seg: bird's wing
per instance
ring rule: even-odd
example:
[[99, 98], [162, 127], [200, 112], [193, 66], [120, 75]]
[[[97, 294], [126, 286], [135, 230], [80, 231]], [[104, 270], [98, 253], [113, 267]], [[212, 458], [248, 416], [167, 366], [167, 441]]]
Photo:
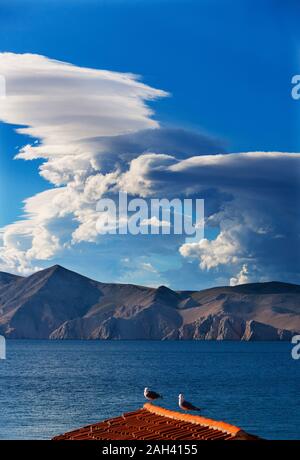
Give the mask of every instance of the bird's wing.
[[151, 398], [161, 398], [161, 395], [154, 391], [148, 391], [147, 396], [149, 396]]
[[189, 402], [188, 401], [184, 401], [183, 404], [184, 408], [188, 410], [191, 410], [200, 411], [200, 408], [199, 408], [195, 406]]

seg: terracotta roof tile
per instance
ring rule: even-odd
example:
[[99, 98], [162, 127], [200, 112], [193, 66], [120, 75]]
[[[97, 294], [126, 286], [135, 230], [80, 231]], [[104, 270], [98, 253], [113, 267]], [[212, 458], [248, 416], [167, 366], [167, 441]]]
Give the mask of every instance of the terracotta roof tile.
[[244, 437], [252, 438], [239, 428], [224, 422], [221, 422], [199, 416], [181, 413], [147, 403], [143, 408], [135, 411], [126, 413], [121, 416], [105, 420], [101, 422], [83, 427], [79, 429], [55, 437], [54, 440], [225, 440], [234, 439], [238, 434], [239, 438]]

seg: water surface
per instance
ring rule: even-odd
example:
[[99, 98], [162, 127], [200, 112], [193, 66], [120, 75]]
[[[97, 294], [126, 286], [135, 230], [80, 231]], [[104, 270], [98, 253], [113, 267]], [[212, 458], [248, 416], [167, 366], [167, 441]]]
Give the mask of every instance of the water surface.
[[7, 344], [7, 361], [0, 361], [0, 439], [48, 439], [60, 433], [141, 407], [144, 402], [143, 389], [146, 385], [164, 393], [162, 405], [176, 410], [178, 393], [183, 392], [189, 400], [203, 408], [203, 415], [235, 424], [252, 433], [271, 439], [300, 439], [300, 360], [296, 361], [291, 358], [291, 343], [206, 342], [196, 341], [153, 342], [143, 341], [53, 341], [9, 340]]

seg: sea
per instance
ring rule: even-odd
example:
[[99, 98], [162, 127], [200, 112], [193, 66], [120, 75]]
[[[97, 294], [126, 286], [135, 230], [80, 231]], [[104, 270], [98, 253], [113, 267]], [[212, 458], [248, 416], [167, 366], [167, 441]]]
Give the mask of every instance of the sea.
[[203, 416], [232, 423], [249, 432], [267, 439], [300, 439], [300, 360], [294, 360], [291, 355], [292, 345], [286, 342], [164, 341], [60, 341], [36, 340], [7, 340], [7, 360], [0, 360], [0, 439], [49, 439], [58, 434], [139, 408], [144, 404], [143, 390], [146, 386], [163, 394], [163, 399], [158, 404], [177, 411], [178, 394], [183, 393], [187, 400], [201, 407]]

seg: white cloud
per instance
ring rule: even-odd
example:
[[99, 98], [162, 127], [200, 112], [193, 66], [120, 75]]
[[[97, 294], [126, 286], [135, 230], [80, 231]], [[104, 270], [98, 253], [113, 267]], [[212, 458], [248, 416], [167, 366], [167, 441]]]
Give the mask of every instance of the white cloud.
[[41, 157], [45, 160], [40, 169], [40, 174], [54, 186], [66, 186], [39, 194], [26, 200], [24, 208], [24, 219], [2, 229], [2, 246], [0, 254], [3, 268], [15, 270], [32, 270], [32, 260], [44, 260], [52, 257], [65, 246], [64, 239], [65, 235], [69, 230], [69, 242], [88, 241], [96, 241], [96, 202], [106, 190], [116, 182], [117, 170], [107, 174], [101, 173], [101, 156], [109, 156], [111, 152], [104, 152], [106, 144], [101, 142], [109, 136], [118, 136], [146, 129], [158, 128], [158, 122], [152, 118], [152, 111], [145, 102], [168, 95], [163, 91], [154, 89], [140, 82], [135, 75], [79, 67], [31, 54], [18, 55], [11, 53], [0, 53], [0, 74], [5, 77], [7, 84], [7, 97], [0, 104], [0, 121], [21, 126], [18, 131], [38, 139], [20, 150], [16, 158], [27, 160]]
[[185, 243], [179, 249], [182, 256], [188, 258], [199, 258], [200, 262], [200, 268], [209, 270], [218, 267], [219, 265], [234, 264], [240, 259], [242, 249], [239, 244], [239, 242], [233, 239], [226, 233], [221, 232], [214, 240], [203, 239], [198, 243]]
[[247, 264], [244, 264], [239, 272], [236, 277], [232, 277], [230, 280], [230, 286], [235, 286], [240, 284], [244, 284], [248, 282], [249, 282], [249, 273]]
[[151, 231], [151, 227], [156, 228], [165, 227], [170, 228], [170, 222], [164, 220], [160, 220], [155, 216], [153, 216], [149, 219], [143, 219], [142, 223], [141, 221], [141, 226], [150, 226], [150, 233]]
[[148, 262], [145, 262], [141, 264], [141, 269], [147, 271], [148, 271], [152, 273], [157, 273], [157, 270], [154, 268], [152, 264]]
[[7, 97], [1, 104], [0, 114], [3, 121], [24, 126], [19, 132], [44, 140], [42, 144], [28, 149], [21, 156], [25, 158], [37, 157], [45, 157], [82, 152], [80, 145], [72, 145], [68, 143], [98, 136], [105, 136], [121, 134], [151, 127], [157, 127], [158, 123], [151, 119], [152, 112], [144, 101], [167, 95], [162, 91], [154, 89], [138, 81], [135, 75], [85, 68], [49, 59], [40, 55], [26, 54], [0, 53], [0, 72], [5, 77], [7, 84]]

